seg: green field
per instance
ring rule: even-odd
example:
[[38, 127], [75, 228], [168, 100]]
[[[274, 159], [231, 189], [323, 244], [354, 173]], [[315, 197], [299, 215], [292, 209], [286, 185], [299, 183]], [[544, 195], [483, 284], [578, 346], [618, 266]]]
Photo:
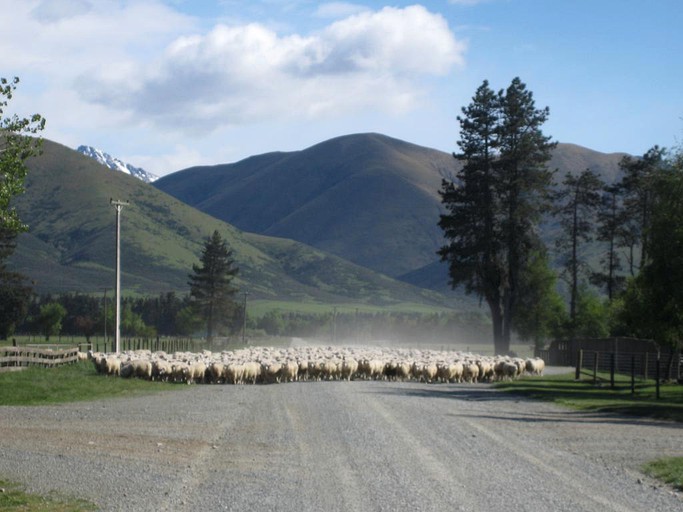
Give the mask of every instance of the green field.
[[0, 511], [43, 512], [84, 512], [97, 510], [95, 505], [83, 500], [72, 498], [55, 493], [51, 493], [46, 496], [42, 496], [25, 492], [20, 486], [11, 482], [0, 480]]
[[0, 372], [0, 406], [44, 405], [67, 402], [92, 400], [155, 393], [171, 389], [185, 389], [186, 387], [164, 382], [153, 382], [137, 379], [124, 379], [97, 374], [92, 363], [88, 361], [54, 368], [28, 367], [23, 371]]
[[336, 312], [346, 314], [358, 312], [363, 313], [405, 313], [428, 314], [453, 312], [452, 308], [415, 303], [400, 303], [388, 306], [376, 306], [360, 303], [346, 303], [332, 304], [301, 301], [256, 300], [247, 302], [247, 308], [249, 316], [260, 317], [271, 311], [278, 311], [284, 313], [323, 314]]

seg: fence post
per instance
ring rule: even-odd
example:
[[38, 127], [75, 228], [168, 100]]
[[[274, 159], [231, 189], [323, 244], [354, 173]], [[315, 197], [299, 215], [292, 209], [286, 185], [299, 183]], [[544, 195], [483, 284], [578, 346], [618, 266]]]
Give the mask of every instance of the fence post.
[[613, 351], [610, 355], [610, 386], [613, 390], [615, 386], [615, 354]]
[[635, 355], [631, 355], [631, 394], [634, 395], [635, 393]]
[[645, 352], [644, 356], [645, 360], [644, 371], [644, 380], [647, 380], [648, 376], [649, 358], [649, 353], [647, 352]]
[[575, 380], [579, 380], [580, 379], [580, 375], [583, 359], [583, 350], [579, 349], [578, 353], [576, 370], [575, 375]]
[[660, 358], [658, 357], [656, 361], [655, 373], [656, 377], [656, 399], [660, 400]]
[[599, 357], [599, 352], [596, 351], [594, 354], [594, 358], [593, 377], [593, 384], [596, 385], [597, 383], [597, 376]]

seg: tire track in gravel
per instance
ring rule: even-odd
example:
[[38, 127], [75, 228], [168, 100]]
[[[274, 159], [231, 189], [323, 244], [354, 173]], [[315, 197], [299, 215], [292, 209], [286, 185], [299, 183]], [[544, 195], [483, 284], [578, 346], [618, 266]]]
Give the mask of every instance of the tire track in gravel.
[[[322, 509], [364, 510], [364, 488], [357, 472], [353, 471], [353, 463], [350, 459], [350, 453], [334, 434], [322, 424], [320, 415], [310, 410], [302, 400], [295, 403], [283, 403], [287, 420], [287, 426], [293, 435], [299, 467], [303, 473], [309, 473], [302, 491], [305, 495], [304, 502], [315, 503]], [[330, 489], [331, 484], [334, 488]]]
[[532, 451], [527, 446], [523, 447], [496, 433], [490, 428], [486, 426], [479, 421], [477, 422], [460, 417], [460, 420], [467, 424], [469, 428], [476, 431], [482, 436], [500, 448], [513, 453], [520, 460], [525, 461], [542, 473], [553, 477], [565, 487], [573, 491], [572, 496], [580, 510], [598, 510], [618, 512], [638, 512], [637, 510], [623, 506], [606, 497], [586, 494], [585, 481], [584, 475], [564, 470], [562, 464], [550, 464], [538, 456], [533, 455]]
[[[467, 484], [470, 480], [466, 465], [453, 464], [453, 459], [448, 452], [439, 452], [435, 445], [429, 445], [424, 441], [420, 439], [422, 433], [428, 431], [422, 426], [416, 431], [405, 425], [404, 420], [410, 416], [396, 408], [390, 408], [379, 400], [376, 395], [367, 395], [364, 401], [376, 417], [382, 420], [382, 425], [375, 426], [391, 433], [398, 442], [401, 450], [409, 454], [412, 464], [425, 475], [431, 488], [437, 486], [437, 496], [445, 497], [444, 502], [451, 502], [453, 507], [457, 507], [457, 510], [475, 510], [480, 502], [475, 492], [470, 491]], [[430, 417], [425, 414], [423, 418]]]

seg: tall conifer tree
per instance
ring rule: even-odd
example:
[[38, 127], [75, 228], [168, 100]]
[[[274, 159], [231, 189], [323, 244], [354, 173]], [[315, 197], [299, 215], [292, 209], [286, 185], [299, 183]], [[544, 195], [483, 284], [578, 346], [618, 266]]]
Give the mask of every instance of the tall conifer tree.
[[530, 254], [536, 254], [542, 245], [537, 235], [537, 227], [542, 213], [546, 208], [552, 173], [545, 168], [554, 144], [540, 130], [549, 115], [548, 109], [536, 109], [532, 94], [519, 78], [515, 78], [507, 89], [494, 94], [485, 80], [479, 88], [469, 106], [463, 108], [460, 117], [461, 137], [458, 143], [462, 153], [454, 156], [464, 164], [453, 180], [443, 180], [440, 192], [447, 214], [441, 216], [440, 223], [448, 243], [438, 251], [443, 261], [448, 261], [451, 286], [465, 285], [466, 292], [475, 294], [487, 302], [492, 318], [495, 353], [505, 353], [509, 351], [511, 329], [520, 291], [522, 274], [531, 263]]
[[234, 294], [238, 291], [231, 283], [238, 272], [232, 252], [216, 230], [206, 242], [200, 260], [200, 265], [193, 264], [193, 274], [189, 275], [190, 294], [197, 312], [206, 323], [207, 339], [212, 340], [219, 327], [228, 324], [235, 310]]
[[[653, 186], [660, 172], [666, 167], [666, 150], [658, 146], [654, 146], [638, 159], [627, 155], [622, 159], [619, 165], [624, 172], [624, 176], [620, 184], [624, 191], [624, 204], [626, 222], [624, 226], [622, 241], [624, 246], [629, 245], [630, 253], [629, 262], [632, 276], [636, 274], [635, 268], [640, 269], [646, 263], [648, 256], [648, 231], [653, 204]], [[635, 262], [634, 251], [635, 246], [640, 246], [640, 253], [639, 262]]]
[[582, 245], [592, 240], [596, 218], [596, 214], [601, 198], [600, 192], [605, 185], [593, 171], [586, 169], [578, 177], [567, 173], [560, 189], [555, 195], [555, 213], [563, 230], [556, 243], [564, 269], [564, 276], [570, 288], [570, 304], [569, 313], [572, 331], [576, 327], [577, 308], [577, 301], [579, 293], [580, 276], [587, 267], [582, 254]]

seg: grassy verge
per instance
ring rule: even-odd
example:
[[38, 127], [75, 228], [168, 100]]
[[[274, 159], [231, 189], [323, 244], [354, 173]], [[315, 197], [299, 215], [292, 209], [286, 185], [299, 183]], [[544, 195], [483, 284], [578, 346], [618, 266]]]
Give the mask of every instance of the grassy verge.
[[[591, 381], [575, 381], [573, 374], [525, 378], [514, 381], [495, 384], [498, 389], [567, 406], [577, 410], [615, 413], [670, 420], [683, 422], [683, 386], [676, 384], [662, 384], [660, 391], [661, 400], [655, 399], [655, 384], [652, 380], [636, 382], [636, 392], [632, 397], [629, 377], [621, 375], [615, 376], [615, 388], [611, 389], [608, 382], [596, 387]], [[609, 375], [602, 374], [602, 378], [609, 378]]]
[[137, 379], [124, 379], [97, 374], [92, 363], [88, 361], [54, 368], [30, 367], [22, 371], [6, 372], [0, 373], [0, 406], [5, 405], [13, 406], [22, 405], [41, 405], [145, 394], [171, 389], [179, 389], [184, 387], [172, 383], [153, 382]]
[[656, 460], [648, 463], [643, 467], [643, 471], [647, 474], [664, 482], [671, 485], [677, 489], [683, 491], [683, 457], [670, 457]]
[[5, 511], [40, 512], [78, 512], [93, 511], [97, 509], [95, 505], [85, 501], [67, 497], [54, 493], [44, 496], [27, 493], [17, 485], [6, 481], [0, 480], [0, 510]]

